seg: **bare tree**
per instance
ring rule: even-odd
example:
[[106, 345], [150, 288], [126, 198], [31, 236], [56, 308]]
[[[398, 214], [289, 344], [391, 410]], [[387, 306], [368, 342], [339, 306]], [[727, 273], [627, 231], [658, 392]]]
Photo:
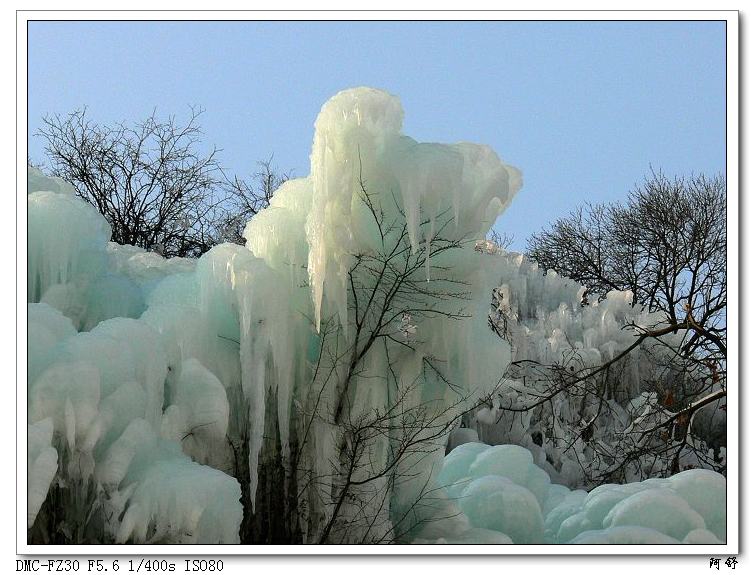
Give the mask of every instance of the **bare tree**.
[[[724, 438], [716, 436], [709, 423], [725, 407], [726, 385], [726, 185], [722, 177], [670, 180], [661, 174], [655, 174], [631, 194], [626, 205], [587, 205], [530, 238], [528, 254], [546, 269], [552, 269], [585, 285], [589, 293], [603, 299], [612, 290], [633, 290], [632, 304], [660, 314], [654, 325], [640, 326], [630, 321], [623, 327], [634, 335], [633, 342], [599, 365], [583, 363], [579, 348], [548, 365], [524, 356], [513, 362], [505, 377], [526, 382], [526, 394], [498, 394], [496, 406], [498, 423], [525, 419], [538, 443], [579, 462], [585, 486], [671, 475], [686, 467], [709, 467], [725, 473]], [[508, 340], [518, 319], [510, 310], [502, 312], [498, 302], [500, 295], [494, 290], [490, 326], [501, 337]], [[641, 383], [642, 394], [634, 399], [626, 395], [627, 381], [636, 362], [654, 366], [651, 377]], [[707, 412], [708, 424], [696, 424]]]
[[528, 242], [527, 254], [545, 269], [551, 269], [584, 285], [590, 294], [602, 298], [611, 290], [631, 290], [634, 295], [633, 303], [665, 314], [670, 325], [685, 322], [689, 311], [700, 329], [691, 331], [685, 350], [690, 352], [702, 345], [711, 352], [725, 345], [726, 273], [726, 182], [722, 176], [669, 179], [661, 173], [653, 173], [642, 186], [631, 192], [626, 204], [588, 205], [557, 221], [549, 228], [533, 235]]
[[506, 252], [513, 242], [513, 235], [505, 232], [502, 234], [493, 229], [491, 229], [486, 238], [487, 239], [479, 240], [475, 243], [475, 250], [482, 253], [493, 254], [498, 254]]
[[219, 225], [222, 240], [243, 245], [245, 241], [243, 234], [246, 223], [256, 214], [264, 208], [268, 207], [275, 191], [292, 176], [289, 172], [281, 172], [279, 168], [273, 164], [273, 156], [266, 160], [257, 162], [258, 170], [248, 180], [235, 176], [231, 178], [226, 178], [226, 185], [228, 192], [228, 197], [225, 204], [226, 212], [222, 221]]
[[166, 120], [159, 120], [154, 113], [146, 119], [133, 125], [119, 123], [113, 126], [100, 125], [89, 119], [84, 108], [63, 116], [57, 115], [45, 117], [38, 135], [46, 139], [46, 151], [53, 175], [58, 176], [73, 184], [80, 196], [98, 209], [112, 226], [112, 241], [157, 251], [166, 256], [198, 256], [216, 243], [216, 229], [222, 198], [219, 194], [221, 181], [216, 148], [201, 151], [201, 130], [197, 122], [202, 111], [192, 108], [189, 120], [182, 125], [172, 115]]
[[495, 230], [496, 229], [491, 229], [488, 235], [488, 241], [492, 242], [495, 246], [501, 250], [508, 250], [512, 244], [514, 240], [513, 234], [506, 232], [501, 233]]
[[27, 166], [31, 168], [34, 168], [42, 170], [44, 169], [44, 165], [42, 162], [38, 162], [32, 159], [31, 156], [27, 155]]
[[[556, 453], [579, 463], [583, 480], [578, 485], [589, 487], [607, 482], [625, 482], [670, 475], [689, 467], [703, 467], [726, 473], [726, 460], [719, 448], [725, 445], [725, 439], [712, 437], [710, 426], [695, 426], [696, 418], [706, 411], [719, 410], [726, 395], [726, 374], [714, 362], [685, 355], [665, 338], [676, 331], [696, 331], [694, 319], [689, 315], [682, 323], [645, 326], [630, 323], [624, 328], [632, 331], [635, 340], [607, 361], [597, 365], [586, 365], [577, 347], [549, 365], [528, 358], [513, 361], [505, 377], [526, 383], [524, 391], [498, 393], [494, 399], [497, 425], [512, 426], [515, 421], [525, 421], [537, 444], [549, 448], [552, 465], [557, 463], [552, 455]], [[627, 395], [627, 381], [634, 376], [633, 365], [639, 362], [655, 366], [651, 377], [640, 383], [645, 390], [636, 397]]]

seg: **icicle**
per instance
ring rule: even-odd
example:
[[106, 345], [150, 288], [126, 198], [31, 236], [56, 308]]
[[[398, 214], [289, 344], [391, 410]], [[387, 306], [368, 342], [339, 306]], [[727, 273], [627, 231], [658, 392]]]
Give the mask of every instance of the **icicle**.
[[266, 348], [266, 342], [261, 338], [255, 338], [252, 333], [251, 319], [252, 315], [250, 294], [244, 293], [239, 303], [241, 328], [240, 353], [242, 388], [244, 396], [249, 403], [249, 425], [248, 430], [249, 452], [250, 494], [252, 510], [254, 511], [256, 504], [255, 500], [258, 481], [258, 467], [259, 455], [263, 441], [265, 410], [265, 353], [260, 351], [260, 346]]

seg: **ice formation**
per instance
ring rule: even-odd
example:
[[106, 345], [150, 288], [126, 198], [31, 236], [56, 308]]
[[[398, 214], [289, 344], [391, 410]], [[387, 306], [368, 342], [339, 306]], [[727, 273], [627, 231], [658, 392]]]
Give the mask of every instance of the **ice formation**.
[[29, 425], [27, 438], [28, 444], [28, 475], [29, 479], [27, 489], [27, 529], [32, 526], [41, 507], [47, 495], [48, 491], [57, 471], [57, 452], [51, 445], [53, 433], [53, 425], [51, 419], [45, 419], [35, 424]]
[[[192, 364], [182, 374], [185, 383], [175, 403], [164, 403], [169, 374], [168, 355], [159, 332], [140, 319], [149, 293], [163, 277], [193, 269], [193, 264], [183, 261], [169, 261], [137, 249], [108, 243], [109, 226], [92, 207], [75, 197], [69, 186], [29, 168], [28, 352], [29, 482], [28, 493], [28, 521], [31, 528], [50, 489], [75, 486], [80, 495], [87, 494], [92, 498], [81, 504], [106, 510], [99, 535], [102, 541], [238, 543], [238, 527], [241, 521], [240, 489], [236, 480], [220, 471], [192, 462], [176, 439], [176, 412], [188, 427], [210, 409], [214, 427], [201, 433], [215, 434], [227, 421], [227, 399], [203, 402], [219, 394]], [[162, 438], [161, 427], [170, 429]]]
[[[245, 228], [246, 246], [220, 244], [197, 260], [172, 259], [109, 242], [109, 225], [64, 182], [28, 169], [29, 432], [29, 525], [44, 518], [47, 489], [79, 489], [103, 515], [100, 537], [119, 542], [238, 543], [244, 511], [257, 511], [262, 481], [276, 481], [259, 470], [272, 461], [281, 462], [282, 513], [293, 512], [302, 542], [348, 542], [533, 543], [598, 538], [605, 542], [658, 540], [697, 542], [724, 538], [722, 502], [709, 496], [698, 502], [699, 489], [720, 493], [722, 478], [691, 471], [660, 483], [642, 482], [649, 498], [665, 497], [667, 511], [685, 519], [674, 527], [638, 512], [637, 486], [611, 486], [617, 494], [594, 515], [594, 495], [552, 483], [553, 477], [568, 475], [568, 465], [532, 448], [468, 442], [496, 433], [497, 401], [515, 400], [527, 390], [518, 381], [499, 383], [513, 357], [532, 352], [543, 358], [561, 355], [567, 339], [582, 341], [577, 356], [593, 363], [621, 348], [617, 314], [626, 312], [623, 294], [578, 312], [579, 287], [512, 256], [494, 259], [475, 247], [521, 186], [521, 175], [484, 145], [418, 143], [401, 132], [403, 113], [398, 99], [377, 89], [361, 88], [340, 92], [324, 105], [316, 121], [309, 177], [287, 181]], [[498, 285], [500, 310], [517, 310], [505, 342], [487, 326], [491, 290]], [[453, 430], [460, 414], [491, 397], [499, 398], [476, 414], [479, 429]], [[443, 457], [451, 433], [458, 446]]]
[[[446, 456], [436, 480], [449, 496], [443, 516], [454, 516], [453, 521], [441, 520], [417, 536], [415, 543], [432, 543], [441, 538], [447, 542], [465, 537], [467, 530], [480, 528], [503, 533], [515, 543], [598, 544], [721, 544], [725, 539], [725, 511], [726, 481], [720, 474], [704, 469], [687, 470], [666, 479], [653, 479], [627, 484], [604, 484], [588, 492], [551, 483], [544, 471], [534, 464], [531, 452], [521, 446], [509, 445], [490, 446], [477, 442], [461, 444]], [[456, 508], [456, 514], [449, 513], [448, 505]]]
[[[638, 334], [665, 324], [662, 315], [631, 306], [631, 292], [610, 291], [605, 299], [588, 301], [582, 286], [551, 271], [545, 273], [533, 262], [516, 253], [502, 253], [494, 248], [486, 251], [493, 255], [499, 286], [493, 290], [491, 322], [498, 334], [512, 346], [512, 362], [518, 369], [509, 372], [489, 404], [478, 411], [467, 424], [483, 442], [493, 444], [515, 443], [528, 448], [553, 481], [576, 487], [589, 488], [597, 485], [588, 478], [614, 476], [613, 480], [632, 482], [668, 472], [668, 463], [658, 458], [652, 450], [623, 466], [618, 465], [618, 446], [626, 453], [641, 449], [649, 439], [644, 433], [659, 425], [673, 414], [659, 399], [659, 389], [669, 389], [679, 396], [690, 396], [691, 392], [684, 388], [686, 375], [683, 369], [675, 367], [673, 350], [685, 337], [682, 332], [649, 339], [634, 347]], [[581, 376], [614, 362], [594, 379], [592, 391], [563, 393], [529, 411], [522, 408], [537, 403], [552, 392], [555, 379], [548, 366], [558, 365], [565, 373]], [[721, 464], [725, 463], [725, 448], [718, 451], [692, 435], [679, 454], [679, 470], [691, 467], [710, 467], [717, 455]], [[725, 427], [715, 413], [704, 421], [712, 424], [698, 426], [699, 412], [692, 421], [692, 428], [709, 434], [714, 424]], [[724, 413], [714, 404], [713, 411]]]

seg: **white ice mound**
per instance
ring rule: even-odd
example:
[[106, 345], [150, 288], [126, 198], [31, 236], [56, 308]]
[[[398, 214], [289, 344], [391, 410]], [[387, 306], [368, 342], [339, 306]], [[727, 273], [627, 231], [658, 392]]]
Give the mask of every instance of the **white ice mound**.
[[661, 488], [650, 489], [634, 494], [617, 504], [608, 514], [602, 523], [607, 527], [628, 526], [644, 526], [666, 534], [677, 539], [682, 539], [692, 530], [705, 528], [705, 523], [702, 517], [689, 506], [686, 501], [677, 495], [671, 489]]
[[726, 537], [726, 480], [724, 476], [709, 470], [699, 469], [691, 469], [673, 476], [669, 480], [671, 489], [684, 499], [690, 507], [702, 516], [708, 530], [714, 534], [719, 540], [725, 541]]
[[[726, 483], [724, 476], [708, 470], [686, 470], [667, 479], [655, 479], [621, 485], [609, 484], [599, 486], [588, 493], [581, 490], [570, 491], [566, 486], [551, 484], [546, 474], [534, 464], [529, 451], [519, 446], [508, 445], [490, 446], [479, 443], [466, 443], [456, 448], [446, 456], [434, 481], [443, 487], [472, 526], [498, 531], [507, 535], [516, 543], [649, 544], [678, 543], [719, 543], [725, 540], [725, 505]], [[441, 528], [432, 533], [434, 539], [456, 537], [456, 530], [444, 534]]]
[[542, 543], [544, 528], [541, 510], [537, 500], [531, 491], [514, 483], [505, 477], [497, 475], [488, 475], [472, 481], [462, 492], [459, 498], [459, 507], [468, 516], [472, 526], [498, 531], [507, 535], [515, 544]]

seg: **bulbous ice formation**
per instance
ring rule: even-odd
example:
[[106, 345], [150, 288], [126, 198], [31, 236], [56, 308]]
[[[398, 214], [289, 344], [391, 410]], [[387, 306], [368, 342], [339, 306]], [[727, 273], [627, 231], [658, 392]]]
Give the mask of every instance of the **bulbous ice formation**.
[[654, 479], [621, 485], [605, 484], [587, 492], [552, 483], [544, 472], [534, 464], [530, 452], [523, 447], [511, 445], [488, 446], [481, 443], [465, 443], [446, 455], [436, 480], [450, 498], [444, 513], [453, 521], [442, 520], [420, 533], [415, 543], [428, 543], [437, 538], [447, 541], [460, 538], [471, 528], [485, 528], [509, 537], [516, 543], [631, 544], [721, 544], [726, 538], [725, 504], [726, 482], [724, 477], [712, 471], [699, 469], [688, 470], [666, 479]]
[[[166, 400], [164, 391], [171, 366], [159, 333], [139, 319], [149, 295], [161, 278], [194, 269], [185, 259], [169, 261], [134, 247], [109, 244], [110, 227], [100, 214], [76, 196], [72, 186], [30, 168], [28, 178], [29, 251], [28, 256], [28, 421], [28, 528], [33, 527], [53, 483], [76, 492], [70, 495], [84, 506], [93, 481], [98, 487], [93, 491], [102, 495], [104, 533], [120, 542], [150, 542], [237, 543], [242, 511], [238, 481], [222, 472], [192, 462], [182, 451], [181, 438], [159, 436], [163, 426], [175, 435], [175, 426], [163, 425], [164, 408], [168, 414], [181, 413], [189, 426], [200, 426], [210, 436], [222, 434], [227, 422], [227, 401], [223, 387], [210, 375], [202, 380], [201, 368], [190, 365], [183, 377], [175, 405]], [[51, 509], [52, 517], [88, 516], [93, 509]], [[85, 525], [65, 525], [66, 529], [83, 532]], [[209, 405], [196, 406], [198, 400], [212, 398]], [[209, 427], [202, 417], [212, 417]]]

